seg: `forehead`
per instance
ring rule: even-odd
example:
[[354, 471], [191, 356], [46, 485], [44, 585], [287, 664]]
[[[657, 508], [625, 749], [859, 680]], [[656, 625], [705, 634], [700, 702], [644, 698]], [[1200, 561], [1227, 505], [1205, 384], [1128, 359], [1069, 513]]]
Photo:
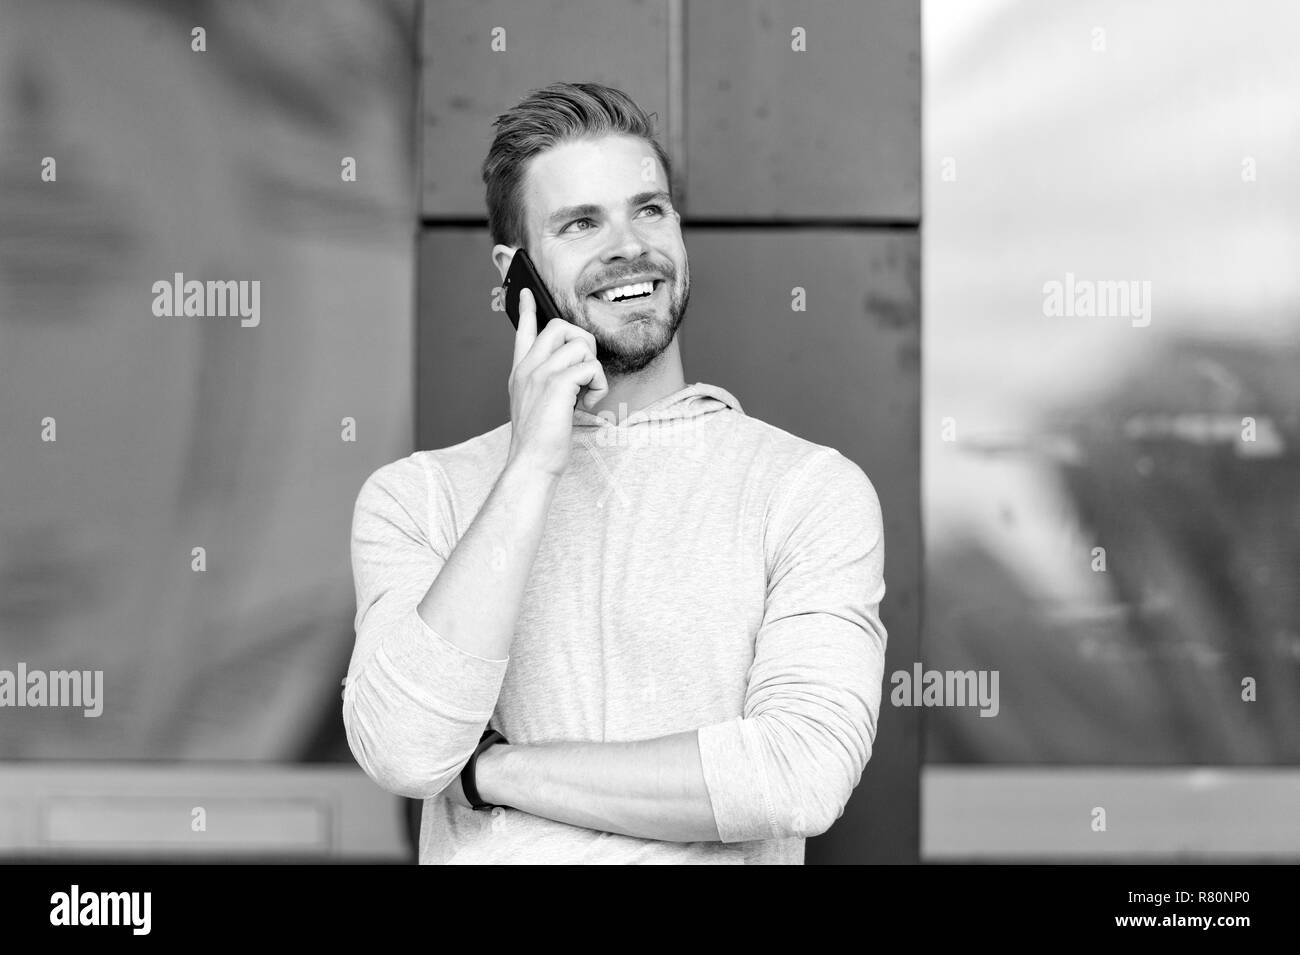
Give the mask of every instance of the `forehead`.
[[565, 142], [540, 153], [531, 160], [525, 176], [525, 197], [529, 223], [539, 223], [555, 209], [585, 203], [608, 206], [620, 205], [633, 195], [657, 188], [668, 191], [668, 184], [652, 144], [639, 138], [620, 134]]

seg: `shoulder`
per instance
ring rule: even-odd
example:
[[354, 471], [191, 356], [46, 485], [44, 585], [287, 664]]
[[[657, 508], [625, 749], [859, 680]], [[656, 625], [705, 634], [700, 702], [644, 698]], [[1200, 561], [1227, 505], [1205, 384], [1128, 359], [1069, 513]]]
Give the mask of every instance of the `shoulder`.
[[879, 497], [873, 484], [862, 468], [833, 447], [815, 446], [792, 467], [782, 484], [772, 506], [772, 519], [784, 523], [798, 522], [812, 515], [827, 523], [871, 533], [879, 531], [883, 522]]
[[376, 468], [361, 486], [354, 508], [354, 527], [369, 518], [415, 528], [436, 546], [451, 547], [490, 491], [498, 476], [508, 453], [510, 428], [508, 423], [458, 444], [439, 449], [421, 450]]
[[509, 445], [510, 425], [506, 423], [499, 427], [455, 445], [437, 449], [420, 450], [376, 468], [367, 478], [362, 487], [362, 493], [383, 489], [398, 497], [411, 498], [438, 492], [471, 492], [474, 485], [486, 482], [490, 488], [504, 464]]
[[509, 449], [511, 434], [511, 424], [506, 422], [496, 428], [456, 444], [439, 449], [419, 451], [412, 456], [425, 470], [434, 486], [456, 491], [461, 496], [474, 497], [480, 489], [483, 495], [492, 487], [505, 463]]
[[742, 416], [736, 426], [755, 449], [757, 458], [770, 479], [769, 513], [819, 501], [879, 510], [879, 500], [874, 486], [861, 466], [831, 446], [819, 444], [757, 418]]

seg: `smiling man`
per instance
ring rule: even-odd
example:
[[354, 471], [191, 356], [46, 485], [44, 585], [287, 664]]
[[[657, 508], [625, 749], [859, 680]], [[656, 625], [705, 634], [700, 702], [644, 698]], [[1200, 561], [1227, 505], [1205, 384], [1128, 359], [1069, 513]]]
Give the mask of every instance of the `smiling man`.
[[[419, 854], [421, 863], [803, 863], [805, 840], [838, 820], [871, 755], [880, 703], [887, 632], [880, 622], [884, 551], [879, 500], [866, 474], [840, 454], [753, 418], [721, 386], [685, 383], [678, 334], [689, 300], [690, 272], [671, 188], [671, 167], [647, 116], [625, 93], [595, 84], [558, 84], [534, 92], [501, 117], [483, 169], [495, 263], [503, 278], [517, 249], [526, 248], [562, 314], [538, 332], [530, 295], [522, 294], [510, 380], [511, 422], [453, 447], [418, 452], [375, 470], [359, 492], [351, 531], [358, 636], [342, 694], [349, 746], [365, 771], [390, 792], [425, 800]], [[705, 320], [732, 323], [744, 335], [743, 315], [708, 315]]]

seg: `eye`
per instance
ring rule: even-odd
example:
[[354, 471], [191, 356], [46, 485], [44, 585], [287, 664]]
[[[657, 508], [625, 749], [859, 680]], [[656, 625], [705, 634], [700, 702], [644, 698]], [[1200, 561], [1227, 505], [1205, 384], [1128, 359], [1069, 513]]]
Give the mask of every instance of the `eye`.
[[[569, 227], [584, 222], [595, 224], [590, 218], [580, 218], [566, 224], [560, 231], [562, 233], [569, 231]], [[588, 231], [586, 230], [578, 230], [581, 231]]]
[[664, 210], [662, 206], [657, 204], [652, 204], [644, 207], [639, 211], [644, 211], [652, 209], [656, 211], [659, 214], [663, 214]]

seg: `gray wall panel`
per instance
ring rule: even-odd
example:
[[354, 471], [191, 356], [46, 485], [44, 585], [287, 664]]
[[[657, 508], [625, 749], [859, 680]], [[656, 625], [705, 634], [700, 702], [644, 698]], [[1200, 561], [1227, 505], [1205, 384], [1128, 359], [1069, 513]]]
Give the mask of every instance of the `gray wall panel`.
[[486, 228], [442, 228], [423, 232], [419, 250], [419, 320], [417, 332], [417, 404], [416, 425], [419, 449], [446, 447], [490, 430], [509, 420], [508, 378], [511, 368], [514, 330], [505, 313], [491, 310], [492, 289], [500, 284], [500, 276], [489, 260], [491, 245]]
[[[882, 619], [889, 633], [885, 682], [875, 752], [843, 817], [825, 836], [808, 842], [808, 863], [915, 861], [919, 836], [919, 710], [890, 707], [888, 674], [920, 660], [919, 616], [922, 567], [919, 485], [920, 370], [919, 363], [919, 237], [914, 231], [754, 230], [684, 230], [691, 262], [692, 292], [689, 313], [679, 332], [687, 381], [703, 380], [731, 390], [749, 414], [812, 441], [834, 447], [865, 470], [879, 494], [885, 523], [886, 587]], [[793, 286], [805, 289], [807, 311], [791, 311]]]
[[[661, 141], [666, 142], [668, 107], [668, 0], [549, 0], [524, 4], [509, 0], [438, 0], [428, 3], [424, 16], [423, 43], [425, 68], [422, 83], [422, 213], [426, 216], [487, 217], [479, 171], [495, 130], [491, 123], [532, 89], [560, 81], [605, 83], [622, 89], [648, 111], [656, 112]], [[505, 30], [505, 51], [492, 51], [493, 29]]]
[[[659, 116], [660, 139], [675, 157], [694, 286], [689, 314], [681, 332], [687, 381], [711, 381], [735, 393], [749, 414], [846, 454], [868, 473], [880, 496], [886, 524], [886, 595], [882, 616], [891, 636], [876, 752], [844, 816], [826, 836], [808, 842], [807, 862], [916, 862], [919, 857], [920, 710], [888, 706], [888, 673], [921, 659], [919, 640], [921, 583], [919, 269], [920, 151], [920, 9], [915, 0], [862, 4], [839, 0], [705, 2], [554, 0], [520, 9], [500, 0], [476, 4], [439, 1], [426, 6], [424, 37], [422, 196], [426, 224], [419, 255], [417, 434], [420, 448], [451, 445], [507, 421], [512, 327], [490, 304], [499, 276], [490, 263], [487, 229], [437, 221], [486, 217], [478, 171], [493, 133], [491, 121], [530, 89], [560, 79], [592, 79], [620, 87]], [[493, 26], [507, 29], [507, 52], [490, 52]], [[807, 29], [807, 52], [790, 50], [795, 25]], [[818, 220], [819, 228], [772, 227], [771, 220]], [[791, 311], [792, 287], [806, 289], [807, 311]], [[681, 37], [670, 37], [670, 15], [685, 10]]]
[[[918, 221], [920, 212], [920, 18], [919, 3], [842, 0], [751, 0], [727, 4], [724, 16], [714, 3], [687, 4], [686, 95], [687, 209], [691, 215], [724, 218], [831, 218]], [[791, 50], [793, 28], [806, 30], [806, 51]]]

